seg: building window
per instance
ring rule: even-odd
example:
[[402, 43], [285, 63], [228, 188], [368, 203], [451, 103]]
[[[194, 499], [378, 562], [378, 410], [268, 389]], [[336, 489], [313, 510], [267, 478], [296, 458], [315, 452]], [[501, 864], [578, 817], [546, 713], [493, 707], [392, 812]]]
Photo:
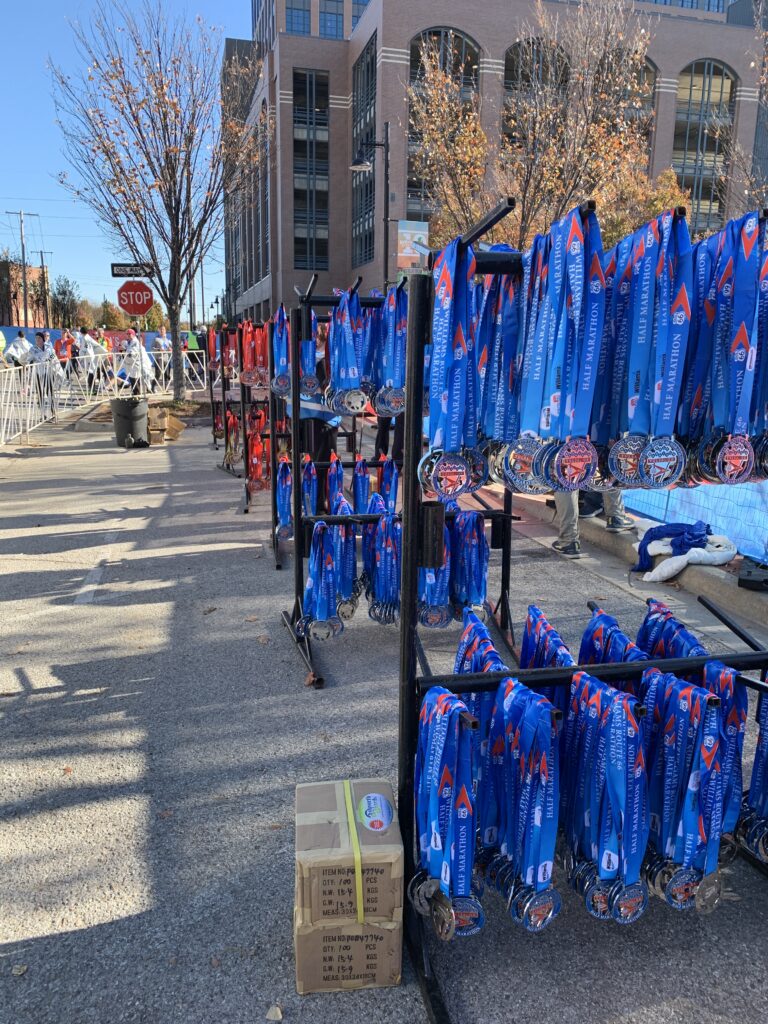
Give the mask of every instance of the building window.
[[343, 0], [320, 0], [319, 27], [321, 37], [332, 38], [343, 38]]
[[[374, 33], [353, 67], [352, 100], [352, 152], [355, 157], [361, 149], [374, 162], [376, 150], [369, 145], [375, 141], [376, 85], [376, 34]], [[375, 236], [374, 224], [375, 210], [375, 171], [352, 173], [352, 266], [357, 267], [373, 260]]]
[[647, 0], [645, 1], [659, 5], [718, 13], [725, 13], [727, 2], [731, 2], [731, 0]]
[[294, 188], [294, 268], [315, 270], [328, 269], [328, 240], [329, 206], [328, 180], [329, 168], [329, 77], [327, 72], [293, 69], [293, 166]]
[[[410, 41], [410, 82], [417, 85], [422, 72], [422, 48], [425, 43], [439, 54], [440, 67], [461, 80], [464, 92], [468, 98], [478, 90], [478, 71], [479, 47], [472, 39], [457, 30], [446, 27], [430, 28], [415, 37]], [[413, 158], [419, 144], [418, 138], [411, 132], [408, 141], [409, 151], [407, 189], [407, 215], [409, 219], [428, 220], [431, 210], [424, 182], [416, 172]]]
[[286, 8], [286, 32], [293, 34], [310, 35], [310, 0], [290, 0]]
[[368, 4], [368, 0], [353, 0], [352, 5], [352, 29], [354, 29], [360, 19]]
[[692, 209], [690, 221], [692, 231], [698, 232], [718, 230], [724, 222], [724, 185], [727, 175], [725, 152], [734, 120], [735, 108], [736, 77], [722, 62], [708, 59], [697, 61], [685, 68], [679, 76], [673, 155], [673, 165], [682, 187], [691, 191]]

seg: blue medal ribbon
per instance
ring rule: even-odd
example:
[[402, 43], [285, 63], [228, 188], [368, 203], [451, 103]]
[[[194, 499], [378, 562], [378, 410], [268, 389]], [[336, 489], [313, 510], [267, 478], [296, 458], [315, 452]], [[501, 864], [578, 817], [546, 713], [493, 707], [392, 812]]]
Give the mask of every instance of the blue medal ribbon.
[[272, 335], [273, 341], [273, 353], [275, 376], [287, 374], [290, 363], [289, 334], [288, 322], [284, 305], [281, 303], [275, 315]]
[[302, 474], [302, 504], [304, 515], [313, 516], [317, 515], [318, 483], [317, 472], [313, 461], [306, 456]]
[[280, 526], [292, 529], [293, 523], [291, 511], [292, 483], [292, 476], [290, 463], [286, 460], [281, 460], [277, 473], [276, 490], [278, 522]]
[[354, 510], [356, 514], [361, 514], [366, 512], [368, 505], [370, 494], [370, 479], [367, 461], [361, 457], [356, 460], [353, 476], [353, 486]]

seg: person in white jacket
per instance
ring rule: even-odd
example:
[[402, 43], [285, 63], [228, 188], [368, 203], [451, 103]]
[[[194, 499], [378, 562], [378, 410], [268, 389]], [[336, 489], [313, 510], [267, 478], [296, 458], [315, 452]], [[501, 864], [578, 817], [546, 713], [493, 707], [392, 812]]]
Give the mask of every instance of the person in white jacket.
[[29, 356], [32, 346], [25, 336], [23, 331], [20, 330], [15, 338], [6, 348], [4, 354], [5, 360], [10, 364], [20, 367], [26, 364], [29, 360]]
[[92, 394], [104, 380], [106, 375], [108, 356], [107, 350], [90, 333], [84, 326], [81, 330], [80, 345], [80, 356], [88, 375], [88, 392]]
[[124, 361], [123, 365], [133, 394], [140, 394], [142, 383], [145, 390], [155, 385], [152, 372], [152, 364], [146, 349], [135, 332], [131, 328], [128, 332], [128, 337], [124, 354]]
[[30, 350], [28, 357], [28, 364], [35, 366], [36, 386], [42, 412], [46, 415], [46, 404], [50, 404], [52, 414], [54, 410], [54, 397], [57, 384], [64, 375], [48, 333], [39, 332], [35, 333], [35, 344]]

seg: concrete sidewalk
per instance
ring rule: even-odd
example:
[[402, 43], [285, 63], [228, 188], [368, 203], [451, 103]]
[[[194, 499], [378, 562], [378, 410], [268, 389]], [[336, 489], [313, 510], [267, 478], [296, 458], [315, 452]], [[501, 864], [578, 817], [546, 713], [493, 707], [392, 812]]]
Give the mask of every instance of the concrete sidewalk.
[[[268, 497], [263, 494], [249, 516], [237, 515], [243, 483], [219, 472], [206, 428], [190, 428], [174, 446], [126, 453], [108, 440], [59, 428], [35, 433], [35, 447], [0, 455], [0, 779], [0, 1023], [5, 1024], [247, 1024], [263, 1020], [271, 1002], [280, 1001], [286, 1022], [419, 1022], [426, 1019], [410, 965], [399, 989], [301, 997], [295, 994], [291, 926], [293, 895], [293, 795], [296, 782], [376, 774], [397, 780], [397, 629], [373, 624], [361, 610], [339, 640], [317, 650], [326, 690], [304, 688], [304, 667], [278, 617], [291, 601], [292, 572], [275, 572], [269, 547]], [[743, 905], [727, 903], [709, 918], [678, 915], [655, 901], [642, 921], [627, 930], [593, 921], [556, 876], [565, 903], [562, 917], [547, 934], [534, 939], [513, 926], [496, 897], [488, 897], [488, 928], [474, 939], [442, 948], [432, 939], [435, 966], [456, 1024], [586, 1024], [650, 1024], [760, 1021], [768, 1011], [761, 950], [768, 911], [768, 881], [739, 861], [727, 879]], [[597, 598], [631, 632], [638, 628], [650, 588], [630, 589], [622, 566], [588, 546], [581, 563], [566, 562], [551, 551], [551, 528], [531, 518], [515, 530], [511, 608], [518, 633], [529, 603], [538, 603], [574, 647], [588, 619], [586, 599]], [[664, 593], [715, 652], [728, 650], [729, 638], [684, 591]], [[451, 667], [459, 630], [455, 626], [425, 640], [434, 668]], [[493, 553], [488, 595], [499, 587], [498, 551]]]

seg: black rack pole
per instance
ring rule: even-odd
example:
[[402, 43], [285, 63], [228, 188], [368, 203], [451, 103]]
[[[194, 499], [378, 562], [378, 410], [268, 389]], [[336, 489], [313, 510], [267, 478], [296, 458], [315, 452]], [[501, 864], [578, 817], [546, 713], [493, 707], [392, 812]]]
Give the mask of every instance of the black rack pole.
[[226, 462], [229, 437], [229, 430], [227, 414], [227, 381], [225, 373], [226, 369], [224, 357], [224, 341], [227, 340], [227, 351], [229, 331], [228, 328], [222, 332], [222, 344], [220, 364], [221, 396], [222, 421], [224, 437], [224, 457], [221, 468], [226, 469]]
[[237, 341], [239, 376], [241, 423], [241, 433], [243, 453], [244, 485], [244, 498], [243, 511], [246, 515], [249, 511], [250, 497], [248, 489], [249, 457], [247, 432], [246, 425], [247, 421], [246, 414], [246, 386], [243, 382], [244, 352], [244, 330], [243, 325], [239, 324], [237, 330]]
[[402, 483], [403, 489], [402, 517], [403, 521], [400, 612], [399, 731], [398, 805], [405, 850], [405, 876], [407, 884], [414, 870], [413, 811], [414, 756], [417, 748], [419, 699], [413, 683], [416, 676], [416, 653], [418, 577], [419, 497], [418, 467], [422, 439], [423, 340], [427, 332], [425, 328], [431, 319], [432, 277], [425, 275], [415, 275], [410, 279], [408, 310], [406, 352], [406, 375], [408, 399], [403, 413], [405, 417], [404, 434], [405, 440]]
[[[419, 678], [417, 682], [418, 690], [422, 694], [435, 685], [442, 685], [456, 693], [486, 692], [495, 690], [502, 680], [512, 677], [533, 688], [569, 685], [574, 674], [582, 671], [609, 683], [618, 680], [638, 679], [648, 668], [657, 668], [661, 671], [689, 675], [702, 669], [710, 662], [720, 661], [737, 670], [754, 670], [768, 668], [768, 649], [723, 655], [712, 655], [678, 658], [649, 658], [645, 661], [580, 665], [565, 667], [530, 669], [513, 668], [507, 671], [482, 673], [467, 673], [459, 676], [449, 673], [442, 673]], [[745, 684], [762, 688], [761, 684], [753, 680], [745, 680]]]
[[270, 486], [272, 533], [272, 544], [276, 570], [282, 570], [282, 562], [277, 535], [278, 518], [277, 513], [277, 399], [272, 389], [271, 384], [275, 374], [273, 343], [274, 324], [269, 322], [264, 325], [267, 333], [268, 359], [268, 407], [270, 458]]
[[304, 561], [301, 489], [301, 430], [300, 407], [300, 342], [302, 326], [300, 308], [293, 308], [290, 313], [290, 365], [291, 387], [291, 434], [292, 494], [294, 526], [294, 605], [292, 619], [294, 626], [302, 614], [302, 607], [301, 603], [304, 583]]
[[[215, 363], [215, 358], [211, 360], [209, 352], [208, 371], [208, 376], [209, 396], [211, 415], [211, 425], [214, 450], [218, 450], [218, 442], [216, 436], [216, 415], [214, 397], [214, 384], [215, 370], [211, 363]], [[221, 363], [219, 360], [219, 367], [221, 367]], [[217, 331], [217, 337], [219, 336]]]

